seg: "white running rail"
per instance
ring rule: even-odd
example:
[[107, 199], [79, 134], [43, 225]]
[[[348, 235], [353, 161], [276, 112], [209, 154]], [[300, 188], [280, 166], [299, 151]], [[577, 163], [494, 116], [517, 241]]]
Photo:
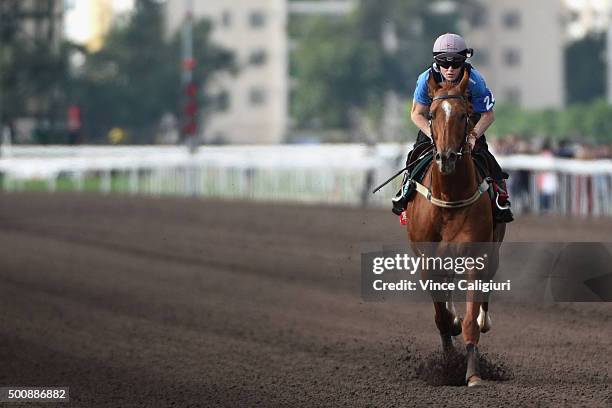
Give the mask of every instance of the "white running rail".
[[[155, 195], [177, 195], [244, 199], [388, 206], [399, 185], [400, 177], [375, 195], [370, 194], [373, 187], [403, 166], [410, 145], [382, 144], [372, 147], [356, 144], [328, 145], [204, 146], [193, 152], [182, 146], [3, 146], [0, 152], [0, 169], [3, 191], [17, 191], [28, 189], [92, 191]], [[612, 216], [612, 160], [585, 161], [540, 156], [514, 155], [499, 158], [500, 163], [511, 175], [509, 186], [515, 211], [549, 211], [577, 215]]]

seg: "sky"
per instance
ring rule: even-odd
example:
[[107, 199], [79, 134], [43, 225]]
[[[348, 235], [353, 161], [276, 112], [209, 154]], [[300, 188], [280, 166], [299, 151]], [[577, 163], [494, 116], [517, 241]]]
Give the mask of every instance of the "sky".
[[[65, 31], [67, 38], [79, 43], [83, 42], [88, 38], [89, 34], [88, 24], [91, 5], [94, 1], [92, 0], [66, 0]], [[134, 0], [111, 0], [112, 2], [114, 11], [118, 13], [127, 11], [133, 8]]]

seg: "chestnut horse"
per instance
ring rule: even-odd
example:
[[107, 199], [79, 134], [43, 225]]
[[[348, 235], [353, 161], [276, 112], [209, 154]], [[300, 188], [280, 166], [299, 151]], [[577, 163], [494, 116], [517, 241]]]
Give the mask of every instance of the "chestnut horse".
[[[495, 273], [498, 263], [498, 252], [505, 233], [505, 223], [494, 224], [490, 199], [486, 192], [488, 185], [486, 178], [481, 183], [473, 161], [467, 137], [473, 126], [469, 118], [471, 108], [466, 93], [470, 73], [465, 72], [458, 85], [439, 85], [430, 74], [428, 82], [429, 93], [432, 100], [430, 110], [430, 121], [434, 160], [423, 178], [423, 183], [429, 182], [429, 188], [417, 183], [418, 194], [409, 204], [406, 213], [409, 220], [408, 235], [415, 254], [425, 253], [418, 243], [462, 244], [476, 242], [492, 243], [493, 253], [488, 265], [490, 276]], [[443, 349], [447, 352], [453, 349], [452, 337], [463, 333], [467, 351], [467, 363], [466, 382], [469, 387], [482, 384], [478, 364], [478, 344], [481, 332], [489, 331], [491, 324], [487, 301], [478, 301], [468, 295], [466, 299], [466, 312], [463, 320], [456, 315], [452, 302], [444, 302], [434, 299], [435, 322], [441, 336]]]

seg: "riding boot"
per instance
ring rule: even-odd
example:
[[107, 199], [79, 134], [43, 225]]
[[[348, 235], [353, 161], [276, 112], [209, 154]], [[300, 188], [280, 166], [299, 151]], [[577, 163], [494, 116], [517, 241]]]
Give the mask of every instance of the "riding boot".
[[482, 147], [481, 151], [488, 162], [491, 170], [491, 175], [493, 179], [494, 199], [495, 201], [493, 205], [493, 215], [495, 222], [499, 222], [508, 223], [513, 221], [514, 219], [512, 212], [510, 208], [511, 204], [509, 200], [509, 195], [505, 180], [510, 176], [507, 173], [503, 171], [496, 159], [489, 150], [483, 137], [482, 143]]
[[401, 188], [392, 200], [393, 207], [392, 212], [397, 215], [400, 216], [407, 207], [408, 202], [414, 197], [414, 193], [416, 189], [415, 183], [411, 182], [410, 177], [414, 169], [417, 164], [419, 155], [423, 153], [431, 144], [431, 139], [421, 131], [419, 130], [416, 141], [413, 146], [412, 150], [408, 153], [406, 161], [406, 170], [403, 177]]
[[409, 179], [409, 175], [412, 169], [409, 169], [404, 172], [402, 183], [402, 186], [394, 198], [392, 198], [392, 206], [393, 204], [392, 212], [397, 215], [400, 216], [404, 210], [405, 210], [414, 190], [414, 185]]

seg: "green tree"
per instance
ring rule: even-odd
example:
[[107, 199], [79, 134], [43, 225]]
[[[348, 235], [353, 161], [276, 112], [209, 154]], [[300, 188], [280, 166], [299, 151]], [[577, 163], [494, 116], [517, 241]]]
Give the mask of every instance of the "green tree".
[[496, 120], [487, 134], [493, 137], [512, 134], [528, 138], [535, 136], [545, 137], [555, 139], [569, 139], [573, 140], [606, 143], [612, 142], [612, 123], [609, 119], [612, 115], [612, 107], [604, 99], [598, 99], [588, 104], [574, 104], [564, 109], [554, 110], [549, 109], [541, 110], [524, 110], [514, 106], [501, 104], [496, 107]]
[[318, 122], [327, 127], [348, 127], [350, 119], [350, 108], [354, 106], [361, 107], [365, 106], [370, 98], [379, 99], [383, 89], [379, 86], [383, 79], [382, 60], [379, 47], [371, 42], [355, 40], [355, 26], [352, 20], [337, 20], [331, 23], [321, 18], [311, 22], [309, 28], [314, 34], [305, 38], [300, 44], [300, 52], [295, 53], [295, 75], [298, 81], [294, 96], [295, 102], [293, 113], [301, 125], [311, 122]]
[[[431, 59], [431, 46], [435, 38], [443, 32], [456, 30], [460, 9], [450, 13], [436, 13], [430, 5], [437, 3], [424, 0], [391, 0], [382, 2], [374, 0], [361, 0], [356, 11], [349, 16], [339, 17], [294, 17], [291, 21], [291, 35], [298, 45], [292, 55], [290, 71], [296, 82], [291, 99], [291, 114], [300, 127], [348, 128], [351, 123], [351, 112], [371, 113], [379, 117], [385, 93], [389, 90], [406, 97], [412, 92], [417, 75], [426, 68]], [[385, 34], [395, 36], [395, 45], [385, 47], [383, 39]]]
[[589, 136], [596, 141], [601, 142], [608, 142], [612, 141], [612, 122], [609, 117], [612, 117], [612, 107], [604, 99], [600, 99], [593, 102], [585, 111], [581, 122], [583, 123], [583, 134]]
[[567, 100], [568, 104], [581, 103], [586, 103], [605, 96], [606, 84], [605, 38], [604, 33], [591, 33], [586, 36], [569, 44], [566, 48], [565, 53], [565, 77], [567, 93]]
[[[136, 4], [136, 9], [126, 25], [114, 25], [108, 36], [104, 46], [99, 52], [87, 56], [83, 74], [73, 83], [72, 99], [83, 108], [85, 129], [91, 141], [102, 141], [110, 128], [121, 127], [128, 130], [131, 142], [152, 144], [157, 123], [164, 113], [169, 112], [181, 117], [184, 92], [181, 86], [181, 72], [180, 39], [178, 33], [169, 40], [165, 38], [162, 5], [155, 0], [139, 0]], [[195, 68], [193, 82], [204, 88], [214, 72], [232, 66], [233, 57], [230, 53], [212, 45], [209, 40], [211, 28], [209, 22], [202, 20], [194, 24], [193, 32]], [[201, 106], [209, 102], [201, 97]]]

